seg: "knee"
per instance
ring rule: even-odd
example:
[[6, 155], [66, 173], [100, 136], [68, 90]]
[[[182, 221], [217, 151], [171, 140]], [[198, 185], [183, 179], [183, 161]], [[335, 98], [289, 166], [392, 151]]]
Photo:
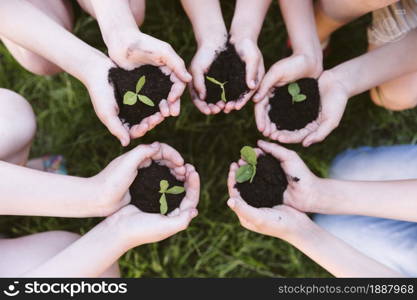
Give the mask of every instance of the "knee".
[[381, 94], [382, 88], [380, 88], [379, 94], [376, 89], [372, 89], [370, 93], [370, 97], [375, 104], [388, 110], [395, 111], [401, 111], [409, 109], [415, 108], [417, 104], [417, 97], [414, 95], [405, 95], [400, 93], [393, 96], [389, 95], [385, 90], [382, 97]]
[[135, 19], [138, 26], [140, 26], [143, 24], [145, 17], [145, 13], [146, 7], [145, 0], [130, 0], [130, 7]]
[[22, 149], [32, 141], [36, 132], [36, 119], [31, 106], [23, 97], [16, 93], [9, 90], [0, 88], [0, 131], [2, 138], [0, 146], [0, 157], [4, 157]]

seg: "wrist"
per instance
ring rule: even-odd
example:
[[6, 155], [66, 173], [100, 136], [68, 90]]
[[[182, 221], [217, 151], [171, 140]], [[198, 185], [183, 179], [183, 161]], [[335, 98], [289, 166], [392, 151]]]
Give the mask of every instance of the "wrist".
[[207, 25], [210, 30], [202, 32], [196, 31], [196, 38], [197, 44], [199, 48], [206, 47], [221, 47], [225, 45], [227, 41], [228, 37], [228, 34], [225, 26], [224, 23], [222, 24], [218, 24], [215, 26]]
[[297, 56], [301, 57], [304, 61], [304, 65], [307, 66], [307, 72], [308, 76], [315, 78], [319, 77], [323, 71], [323, 59], [322, 52], [320, 51], [315, 51], [311, 49], [307, 50], [308, 49], [304, 49], [302, 50], [295, 50], [294, 49], [293, 56]]
[[[283, 239], [289, 243], [299, 248], [300, 243], [301, 245], [307, 239], [311, 238], [312, 234], [314, 234], [317, 229], [317, 225], [305, 214], [304, 213], [300, 213], [300, 214], [297, 218], [296, 226], [294, 226], [294, 230], [286, 236]], [[280, 238], [282, 237], [277, 237]]]
[[337, 66], [329, 70], [324, 71], [322, 75], [325, 81], [331, 81], [333, 86], [341, 89], [348, 99], [356, 95], [357, 93], [355, 90], [355, 85], [353, 80], [357, 80], [357, 74], [350, 76], [348, 71], [345, 70], [344, 65], [345, 63]]

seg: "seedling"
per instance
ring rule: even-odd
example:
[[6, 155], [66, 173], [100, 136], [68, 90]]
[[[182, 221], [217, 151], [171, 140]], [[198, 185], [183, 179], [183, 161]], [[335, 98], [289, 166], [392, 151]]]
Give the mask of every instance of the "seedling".
[[208, 80], [213, 83], [217, 85], [221, 88], [222, 92], [221, 95], [221, 99], [222, 101], [227, 102], [225, 88], [223, 87], [227, 84], [227, 80], [226, 82], [222, 83], [219, 81], [212, 77], [206, 76], [207, 80]]
[[292, 100], [293, 104], [297, 102], [302, 102], [306, 100], [307, 98], [307, 96], [303, 94], [300, 93], [301, 91], [299, 84], [294, 82], [294, 83], [289, 84], [288, 89], [289, 94], [292, 96]]
[[141, 76], [138, 81], [136, 85], [136, 92], [128, 91], [124, 94], [123, 101], [124, 105], [132, 105], [136, 104], [137, 100], [138, 100], [147, 105], [153, 107], [155, 106], [154, 102], [148, 97], [139, 93], [142, 89], [146, 82], [146, 78], [145, 76]]
[[248, 164], [242, 166], [237, 170], [235, 179], [238, 183], [242, 183], [247, 181], [249, 180], [251, 184], [256, 174], [257, 158], [256, 152], [253, 148], [248, 146], [244, 146], [240, 151], [242, 159], [245, 160]]
[[180, 194], [184, 192], [185, 191], [184, 187], [178, 186], [174, 186], [170, 188], [169, 189], [169, 184], [167, 180], [161, 180], [160, 183], [160, 188], [159, 193], [161, 193], [162, 194], [159, 201], [160, 203], [160, 213], [162, 214], [166, 214], [168, 210], [168, 206], [166, 196], [166, 194]]

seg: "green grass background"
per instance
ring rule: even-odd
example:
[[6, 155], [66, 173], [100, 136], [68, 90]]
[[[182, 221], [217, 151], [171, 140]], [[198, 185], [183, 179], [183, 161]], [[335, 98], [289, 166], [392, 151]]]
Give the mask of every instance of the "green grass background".
[[[226, 115], [206, 116], [199, 113], [190, 100], [187, 93], [183, 96], [181, 115], [177, 118], [170, 118], [143, 138], [135, 141], [132, 146], [157, 140], [169, 144], [178, 149], [187, 161], [195, 165], [200, 174], [202, 183], [198, 217], [187, 230], [165, 241], [155, 244], [142, 246], [129, 251], [120, 261], [123, 277], [329, 277], [328, 273], [287, 243], [247, 231], [240, 226], [236, 217], [226, 206], [227, 195], [226, 180], [229, 164], [238, 158], [240, 148], [244, 145], [253, 145], [261, 136], [257, 131], [253, 115], [253, 103], [249, 104], [241, 111]], [[0, 86], [16, 91], [30, 101], [37, 115], [38, 129], [31, 155], [35, 157], [49, 153], [63, 153], [67, 159], [70, 174], [81, 176], [90, 176], [97, 173], [109, 162], [123, 152], [116, 139], [110, 135], [95, 115], [86, 90], [80, 82], [66, 74], [50, 77], [42, 77], [31, 74], [18, 65], [0, 43]], [[372, 104], [367, 93], [351, 99], [341, 125], [322, 143], [303, 150], [300, 146], [293, 146], [316, 174], [325, 176], [330, 162], [336, 154], [346, 149], [364, 145], [388, 145], [400, 143], [415, 143], [417, 119], [415, 110], [398, 113], [393, 113], [377, 107]], [[143, 31], [170, 43], [188, 64], [196, 49], [191, 26], [177, 0], [148, 1], [147, 14]], [[36, 217], [2, 217], [0, 219], [0, 231], [10, 236], [20, 236], [48, 230], [67, 230], [85, 234], [99, 219], [75, 219]], [[333, 35], [330, 55], [325, 59], [327, 68], [359, 55], [366, 50], [366, 28], [370, 17], [364, 17], [350, 24]], [[277, 4], [273, 4], [266, 19], [259, 42], [267, 67], [279, 59], [285, 48], [286, 32]], [[92, 45], [105, 51], [96, 22], [83, 13], [79, 13], [74, 30], [77, 35]], [[221, 1], [226, 22], [230, 24], [235, 1]]]

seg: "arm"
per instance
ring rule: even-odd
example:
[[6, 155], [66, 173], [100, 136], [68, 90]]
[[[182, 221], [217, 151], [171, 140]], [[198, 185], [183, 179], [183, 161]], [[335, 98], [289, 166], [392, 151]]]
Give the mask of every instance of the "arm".
[[[108, 73], [110, 68], [114, 67], [113, 63], [103, 54], [99, 51], [91, 47], [76, 37], [28, 2], [20, 0], [5, 0], [0, 2], [0, 34], [23, 47], [46, 58], [81, 81], [87, 87], [96, 113], [99, 118], [112, 134], [118, 138], [123, 146], [127, 146], [130, 141], [129, 133], [118, 117], [118, 107], [114, 95], [113, 87], [108, 83]], [[21, 20], [25, 20], [23, 27]]]
[[141, 145], [128, 152], [112, 161], [106, 168], [94, 177], [84, 178], [53, 174], [34, 170], [6, 163], [0, 161], [0, 175], [2, 179], [0, 183], [0, 214], [7, 215], [26, 215], [72, 217], [98, 217], [107, 216], [130, 202], [129, 187], [137, 175], [137, 169], [149, 159], [164, 151], [167, 156], [172, 156], [172, 149], [158, 142], [151, 145]]
[[317, 206], [316, 210], [320, 210], [321, 213], [330, 214], [344, 214], [361, 215], [401, 220], [413, 222], [417, 222], [417, 180], [387, 181], [383, 182], [363, 181], [344, 181], [328, 179], [318, 179], [322, 192], [317, 202]]
[[[193, 166], [186, 164], [184, 168], [186, 194], [179, 207], [167, 216], [150, 213], [144, 213], [132, 205], [124, 207], [103, 221], [82, 237], [67, 248], [41, 265], [25, 274], [26, 277], [98, 277], [107, 269], [122, 255], [131, 248], [145, 244], [157, 242], [186, 229], [191, 220], [198, 215], [197, 207], [199, 198], [200, 185], [199, 176]], [[164, 145], [160, 145], [164, 149], [154, 156], [163, 159], [173, 159], [169, 164], [178, 169], [175, 162], [181, 156], [174, 150]]]
[[[328, 271], [338, 277], [397, 277], [401, 275], [358, 251], [346, 243], [321, 228], [317, 225], [303, 213], [287, 205], [279, 205], [272, 208], [255, 208], [247, 204], [241, 197], [238, 191], [235, 187], [236, 182], [235, 180], [236, 172], [239, 166], [234, 162], [231, 166], [228, 178], [228, 186], [230, 198], [227, 202], [229, 206], [237, 215], [242, 226], [252, 231], [282, 239], [293, 245]], [[290, 157], [295, 155], [295, 153], [275, 144], [263, 142], [259, 142], [259, 146], [263, 149], [257, 151], [258, 155], [264, 151], [273, 155], [280, 161], [286, 173], [290, 176], [299, 176], [299, 182], [309, 187], [310, 183], [304, 174], [294, 173], [294, 169], [288, 174], [288, 160], [283, 160], [284, 157]], [[293, 187], [289, 187], [284, 194], [284, 203], [288, 196], [289, 190]]]
[[289, 184], [284, 196], [284, 203], [301, 211], [306, 212], [329, 214], [338, 214], [361, 215], [417, 222], [417, 200], [415, 196], [417, 193], [417, 180], [379, 181], [346, 181], [318, 178], [310, 171], [298, 155], [294, 152], [275, 144], [260, 142], [259, 144], [263, 150], [271, 154], [281, 161], [281, 165], [288, 176], [300, 178], [300, 181], [289, 180]]

